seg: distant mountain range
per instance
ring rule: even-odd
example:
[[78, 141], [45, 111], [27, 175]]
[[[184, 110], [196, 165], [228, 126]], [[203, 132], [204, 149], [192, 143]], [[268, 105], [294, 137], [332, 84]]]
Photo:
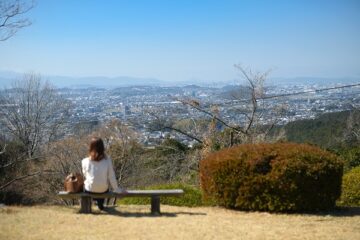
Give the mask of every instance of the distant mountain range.
[[[43, 76], [43, 79], [48, 80], [53, 84], [59, 87], [72, 87], [76, 88], [81, 87], [79, 88], [90, 87], [115, 87], [128, 86], [151, 85], [162, 85], [166, 82], [153, 78], [140, 78], [124, 76], [114, 77], [113, 78], [101, 76], [91, 77], [78, 77], [56, 76]], [[17, 79], [21, 79], [23, 75], [18, 73], [12, 72], [0, 72], [0, 86], [10, 86], [13, 81]]]
[[[165, 81], [154, 78], [144, 78], [123, 76], [115, 77], [106, 77], [102, 76], [90, 77], [78, 77], [56, 76], [43, 76], [43, 79], [48, 80], [58, 87], [82, 88], [91, 87], [104, 87], [109, 88], [116, 87], [139, 86], [182, 86], [194, 84], [193, 80], [178, 82]], [[355, 83], [360, 83], [360, 77], [356, 78], [352, 77], [345, 78], [330, 78], [308, 77], [297, 77], [295, 78], [269, 78], [266, 83], [269, 85], [283, 85], [290, 84], [288, 85], [301, 84], [329, 84], [340, 83], [344, 84]], [[5, 87], [10, 87], [14, 80], [22, 78], [23, 74], [9, 71], [0, 71], [0, 88]], [[237, 82], [234, 80], [229, 81], [221, 81], [215, 82], [199, 81], [195, 83], [200, 86], [222, 87], [228, 85], [232, 85]]]
[[335, 78], [315, 77], [294, 77], [292, 78], [270, 78], [267, 82], [268, 84], [273, 85], [284, 85], [288, 84], [291, 85], [298, 84], [296, 85], [303, 84], [320, 84], [322, 85], [340, 83], [344, 84], [359, 83], [360, 81], [360, 77], [341, 77]]

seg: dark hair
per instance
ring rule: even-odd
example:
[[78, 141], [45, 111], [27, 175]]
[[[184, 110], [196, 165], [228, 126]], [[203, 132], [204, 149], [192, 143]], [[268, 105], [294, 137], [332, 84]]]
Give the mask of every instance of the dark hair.
[[91, 140], [89, 148], [89, 151], [90, 159], [96, 161], [100, 161], [105, 158], [105, 149], [104, 144], [102, 139], [97, 137], [93, 137]]

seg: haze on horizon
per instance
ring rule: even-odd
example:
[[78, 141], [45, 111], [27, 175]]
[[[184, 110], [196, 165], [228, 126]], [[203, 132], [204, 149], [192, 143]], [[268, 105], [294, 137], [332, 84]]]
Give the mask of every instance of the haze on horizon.
[[238, 73], [232, 65], [240, 63], [255, 70], [264, 71], [272, 69], [271, 77], [296, 77], [300, 76], [337, 78], [350, 77], [360, 78], [360, 1], [352, 0], [336, 1], [330, 0], [258, 1], [216, 1], [206, 0], [192, 1], [188, 0], [176, 1], [93, 1], [77, 0], [51, 1], [37, 0], [37, 6], [27, 14], [33, 22], [31, 26], [23, 29], [10, 39], [0, 43], [0, 72], [11, 71], [20, 73], [32, 71], [51, 76], [87, 77], [98, 76], [112, 77], [123, 76], [158, 79], [170, 82], [191, 81], [195, 83], [199, 80], [212, 82], [227, 81], [238, 78]]

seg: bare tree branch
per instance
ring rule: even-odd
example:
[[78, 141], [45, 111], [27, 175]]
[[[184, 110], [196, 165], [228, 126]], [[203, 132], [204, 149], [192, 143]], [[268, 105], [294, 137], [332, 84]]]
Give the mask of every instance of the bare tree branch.
[[192, 100], [185, 100], [176, 98], [174, 99], [184, 104], [185, 105], [191, 106], [193, 108], [209, 116], [222, 124], [227, 127], [237, 132], [239, 132], [245, 134], [247, 133], [242, 129], [240, 127], [232, 126], [222, 119], [218, 117], [218, 116], [207, 110], [201, 107], [200, 104], [197, 103]]
[[27, 158], [27, 154], [24, 154], [18, 157], [14, 160], [5, 164], [0, 166], [0, 169], [2, 169], [10, 167], [18, 163], [26, 162], [29, 161], [37, 159], [40, 159], [37, 157], [31, 158]]
[[0, 187], [0, 191], [4, 189], [10, 185], [17, 181], [19, 181], [26, 178], [37, 175], [41, 174], [39, 173], [41, 172], [36, 172], [34, 173], [28, 174], [15, 178], [10, 181], [6, 183], [1, 186]]
[[41, 171], [38, 171], [33, 173], [29, 173], [15, 178], [4, 184], [0, 186], [0, 191], [1, 191], [15, 182], [28, 178], [33, 176], [37, 176], [45, 173], [52, 174], [54, 174], [54, 172], [50, 170], [45, 170]]
[[4, 41], [10, 38], [16, 34], [19, 30], [23, 28], [31, 25], [31, 21], [27, 18], [23, 16], [32, 9], [35, 5], [34, 1], [29, 2], [21, 0], [2, 0], [0, 3], [0, 41]]
[[1, 152], [0, 150], [0, 155], [5, 153], [7, 145], [8, 144], [4, 144], [4, 147], [3, 145]]
[[148, 126], [148, 130], [153, 131], [159, 131], [167, 129], [170, 130], [177, 132], [190, 138], [202, 144], [203, 142], [202, 140], [195, 136], [187, 132], [175, 127], [171, 124], [168, 124], [164, 121], [166, 120], [161, 120], [158, 116], [151, 112], [147, 113], [156, 119], [156, 128], [150, 126], [149, 128]]

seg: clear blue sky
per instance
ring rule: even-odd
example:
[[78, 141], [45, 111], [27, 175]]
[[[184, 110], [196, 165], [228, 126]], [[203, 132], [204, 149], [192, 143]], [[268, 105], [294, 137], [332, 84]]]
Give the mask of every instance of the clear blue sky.
[[257, 70], [273, 69], [272, 77], [289, 77], [302, 76], [329, 77], [360, 76], [360, 0], [288, 0], [238, 1], [222, 0], [213, 1], [191, 0], [150, 0], [146, 1], [130, 0], [125, 1], [63, 0], [37, 0], [37, 6], [29, 14], [33, 24], [5, 42], [0, 42], [0, 70], [8, 70], [20, 72], [33, 71], [48, 75], [83, 76], [118, 76], [151, 77], [169, 81], [197, 80], [221, 81], [235, 79], [238, 75], [232, 64], [239, 63]]

